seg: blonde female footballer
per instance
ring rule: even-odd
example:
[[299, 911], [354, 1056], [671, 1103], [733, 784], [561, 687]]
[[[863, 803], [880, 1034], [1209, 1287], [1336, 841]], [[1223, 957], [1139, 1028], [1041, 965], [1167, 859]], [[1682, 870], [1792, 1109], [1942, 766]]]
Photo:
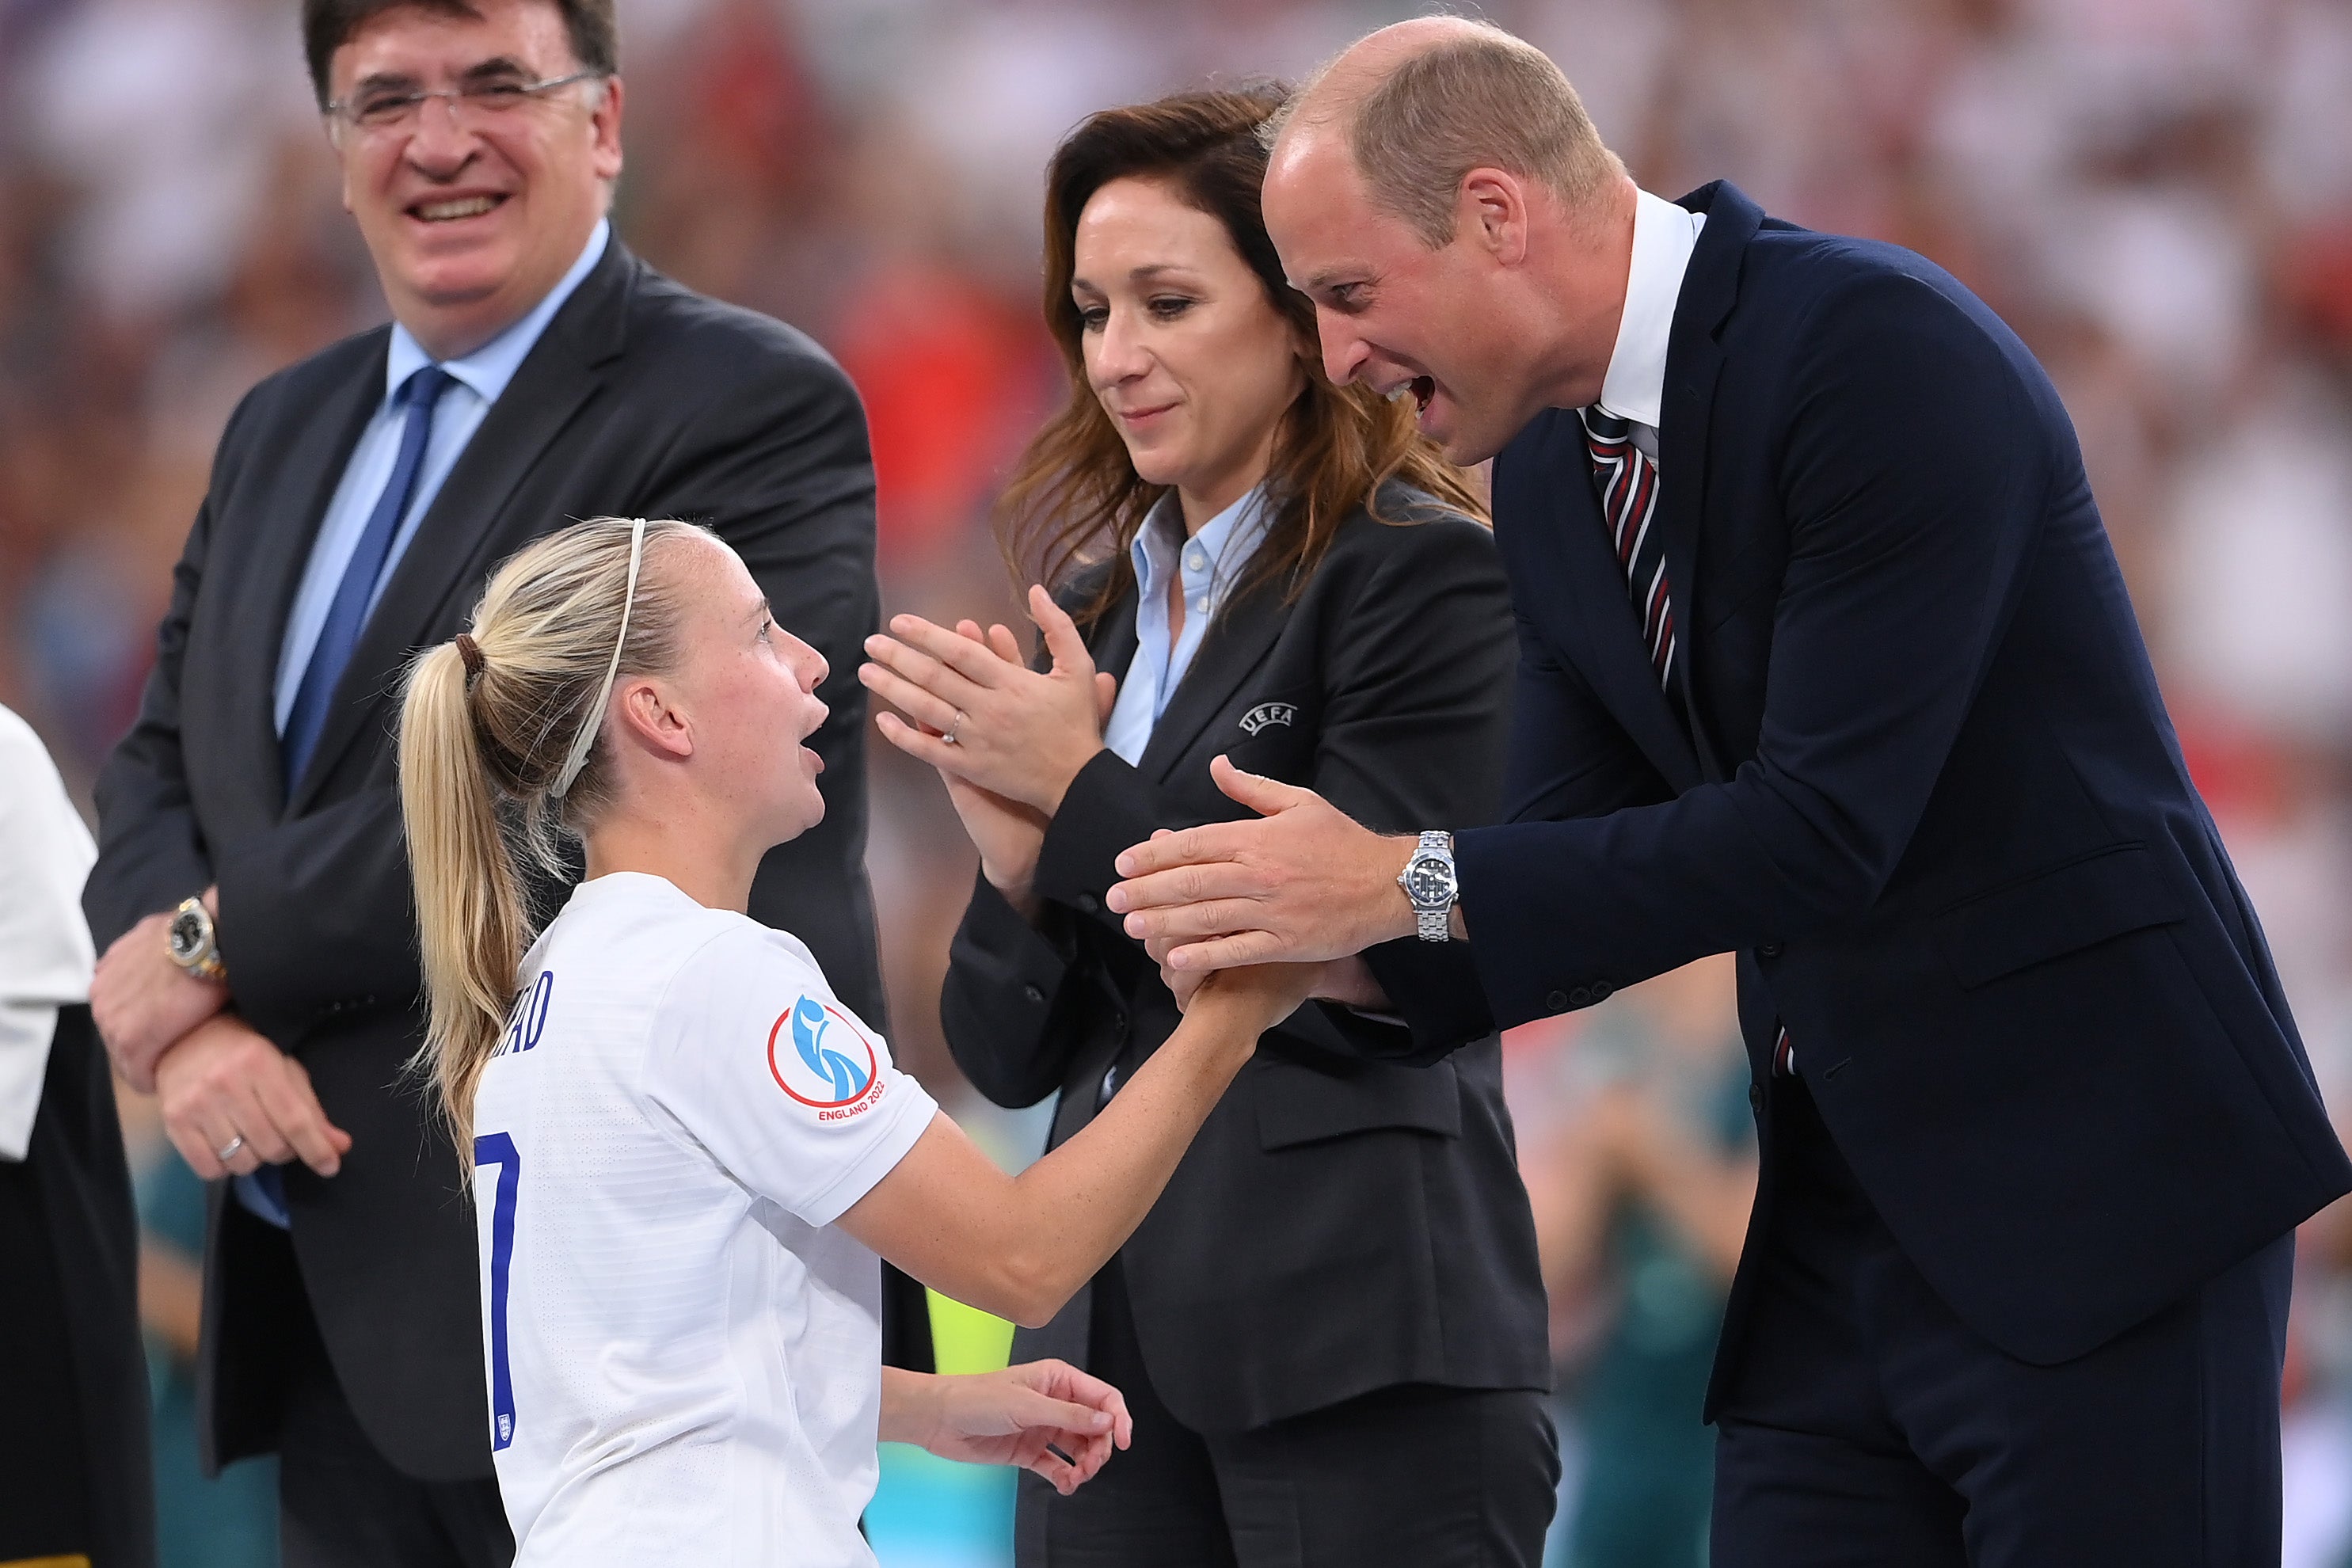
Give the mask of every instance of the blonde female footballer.
[[[985, 1159], [833, 993], [803, 942], [743, 913], [762, 853], [818, 822], [819, 656], [778, 626], [742, 563], [709, 532], [678, 522], [604, 521], [570, 527], [529, 547], [495, 574], [467, 633], [422, 654], [409, 678], [400, 731], [400, 775], [431, 1008], [426, 1056], [475, 1183], [492, 1446], [520, 1564], [870, 1565], [856, 1522], [875, 1487], [877, 1436], [968, 1460], [1023, 1465], [1071, 1489], [1095, 1473], [1129, 1430], [1118, 1392], [1057, 1362], [979, 1377], [931, 1377], [880, 1367], [878, 1254], [943, 1293], [1024, 1324], [1043, 1323], [1129, 1237], [1262, 1032], [1298, 1005], [1313, 981], [1307, 969], [1223, 973], [1194, 1001], [1182, 1026], [1085, 1131], [1013, 1178]], [[534, 941], [527, 900], [554, 883], [559, 830], [584, 842], [587, 876]]]

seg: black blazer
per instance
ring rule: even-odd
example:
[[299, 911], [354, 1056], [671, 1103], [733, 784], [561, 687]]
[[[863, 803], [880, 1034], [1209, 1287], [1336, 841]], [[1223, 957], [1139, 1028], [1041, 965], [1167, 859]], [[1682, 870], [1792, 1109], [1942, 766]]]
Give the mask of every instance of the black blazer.
[[[1391, 826], [1492, 821], [1503, 746], [1511, 647], [1502, 575], [1487, 530], [1406, 490], [1384, 496], [1390, 516], [1423, 519], [1406, 527], [1353, 515], [1294, 603], [1276, 584], [1240, 595], [1210, 629], [1135, 767], [1105, 750], [1076, 775], [1049, 828], [1035, 881], [1045, 916], [1034, 929], [982, 879], [952, 945], [941, 1010], [949, 1047], [978, 1089], [1000, 1105], [1026, 1106], [1061, 1090], [1051, 1142], [1063, 1142], [1092, 1117], [1107, 1070], [1125, 1076], [1172, 1032], [1180, 1015], [1155, 966], [1102, 905], [1117, 854], [1152, 832], [1247, 815], [1213, 784], [1207, 763], [1221, 752], [1244, 769], [1316, 788], [1360, 818]], [[1179, 1418], [1201, 1431], [1239, 1431], [1402, 1382], [1477, 1388], [1547, 1388], [1546, 1307], [1528, 1199], [1517, 1174], [1493, 1032], [1428, 1068], [1364, 1061], [1312, 1005], [1270, 1034], [1202, 1128], [1160, 1199], [1119, 1255], [1152, 1387]], [[1015, 1353], [1086, 1362], [1090, 1292], [1082, 1291], [1045, 1329], [1017, 1337]], [[1123, 677], [1136, 647], [1133, 589], [1089, 630], [1097, 666]]]
[[[139, 719], [97, 783], [101, 850], [84, 902], [100, 948], [141, 918], [218, 881], [222, 950], [237, 1012], [305, 1065], [327, 1114], [355, 1141], [336, 1178], [285, 1168], [294, 1251], [334, 1368], [364, 1429], [397, 1468], [428, 1480], [490, 1475], [472, 1214], [457, 1158], [406, 1062], [422, 1038], [421, 980], [392, 744], [402, 670], [417, 647], [455, 635], [494, 566], [536, 536], [598, 513], [708, 521], [741, 554], [784, 624], [828, 658], [830, 719], [811, 743], [824, 756], [825, 821], [763, 863], [751, 912], [804, 937], [851, 1005], [878, 1018], [881, 996], [864, 849], [863, 694], [853, 671], [877, 619], [873, 472], [861, 408], [846, 377], [808, 338], [773, 321], [694, 295], [646, 268], [615, 242], [550, 324], [437, 494], [362, 633], [310, 768], [286, 799], [270, 700], [284, 625], [317, 528], [362, 427], [383, 395], [388, 327], [341, 343], [259, 384], [233, 415], [182, 561]], [[205, 1347], [199, 1368], [203, 1436], [215, 1462], [273, 1447], [280, 1335], [264, 1274], [283, 1274], [255, 1220], [216, 1192], [208, 1239]]]
[[[1461, 835], [1458, 855], [1469, 944], [1389, 944], [1370, 958], [1415, 1028], [1418, 1053], [1575, 1006], [1708, 952], [1738, 951], [1744, 1033], [1760, 1081], [1778, 1020], [1831, 1132], [1905, 1252], [1964, 1321], [2013, 1356], [2053, 1364], [2097, 1347], [2352, 1188], [2256, 921], [2184, 765], [2059, 396], [2019, 339], [1951, 277], [1912, 253], [1772, 221], [1721, 183], [1683, 199], [1708, 216], [1680, 295], [1668, 353], [1659, 501], [1691, 731], [1674, 717], [1643, 654], [1572, 410], [1540, 415], [1497, 459], [1495, 510], [1521, 640], [1505, 825]], [[1739, 1352], [1747, 1279], [1736, 1281], [1717, 1389]], [[1774, 1204], [1769, 1124], [1756, 1226]]]

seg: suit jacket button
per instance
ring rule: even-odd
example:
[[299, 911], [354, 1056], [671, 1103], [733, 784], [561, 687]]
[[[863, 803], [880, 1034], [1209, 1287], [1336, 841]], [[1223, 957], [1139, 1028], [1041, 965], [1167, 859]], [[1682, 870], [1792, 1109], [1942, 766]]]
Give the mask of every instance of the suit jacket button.
[[1783, 950], [1782, 944], [1776, 942], [1760, 944], [1756, 950], [1758, 957], [1764, 960], [1773, 960], [1781, 956]]
[[1614, 991], [1612, 984], [1604, 980], [1592, 982], [1589, 988], [1591, 999], [1595, 1004], [1604, 1000]]
[[1571, 991], [1569, 995], [1570, 1004], [1576, 1008], [1587, 1005], [1594, 1000], [1593, 994], [1591, 989], [1585, 986], [1579, 986]]
[[1748, 1101], [1753, 1111], [1760, 1115], [1765, 1108], [1765, 1092], [1760, 1085], [1751, 1083], [1748, 1089]]
[[1026, 1000], [1034, 1005], [1042, 1004], [1045, 999], [1045, 994], [1041, 987], [1034, 984], [1024, 985], [1023, 994]]
[[1076, 900], [1077, 908], [1083, 912], [1090, 915], [1096, 913], [1099, 907], [1098, 901], [1095, 896], [1090, 893], [1081, 893]]
[[1557, 989], [1547, 994], [1546, 1004], [1554, 1012], [1565, 1011], [1571, 1005], [1569, 994]]

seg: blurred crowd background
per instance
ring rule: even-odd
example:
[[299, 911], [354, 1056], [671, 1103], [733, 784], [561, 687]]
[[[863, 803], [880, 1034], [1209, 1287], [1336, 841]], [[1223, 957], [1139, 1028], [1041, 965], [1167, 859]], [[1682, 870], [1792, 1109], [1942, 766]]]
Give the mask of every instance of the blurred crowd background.
[[[2352, 0], [1494, 0], [1485, 12], [1553, 54], [1644, 186], [1666, 195], [1728, 176], [1781, 217], [1914, 246], [1958, 273], [2024, 335], [2064, 393], [2191, 763], [2264, 921], [2316, 1067], [2341, 1117], [2352, 1099]], [[880, 480], [880, 566], [887, 607], [1012, 617], [983, 514], [1004, 463], [1062, 390], [1035, 304], [1041, 169], [1055, 138], [1092, 109], [1191, 84], [1298, 74], [1352, 37], [1415, 7], [1324, 0], [623, 0], [628, 163], [616, 214], [625, 242], [688, 284], [800, 324], [841, 358], [866, 396]], [[226, 416], [255, 379], [384, 316], [304, 86], [292, 0], [0, 0], [0, 700], [34, 721], [80, 792], [131, 716], [169, 580]], [[1725, 964], [1706, 963], [1510, 1041], [1513, 1098], [1553, 1289], [1567, 1479], [1557, 1563], [1697, 1564], [1707, 1450], [1696, 1397], [1754, 1177]], [[151, 1235], [145, 1269], [169, 1563], [271, 1562], [267, 1466], [200, 1484], [187, 1427], [202, 1194], [156, 1133], [152, 1109], [125, 1099]], [[961, 1115], [972, 1109], [938, 1035], [936, 992], [972, 861], [934, 777], [877, 745], [873, 859], [898, 1053]], [[2288, 1391], [2288, 1568], [2342, 1568], [2352, 1542], [2352, 1220], [2331, 1211], [2307, 1226]], [[1010, 1505], [1003, 1479], [894, 1453], [872, 1527], [891, 1568], [1001, 1563]], [[1008, 1163], [1034, 1154], [1044, 1127], [1033, 1115], [989, 1123]]]

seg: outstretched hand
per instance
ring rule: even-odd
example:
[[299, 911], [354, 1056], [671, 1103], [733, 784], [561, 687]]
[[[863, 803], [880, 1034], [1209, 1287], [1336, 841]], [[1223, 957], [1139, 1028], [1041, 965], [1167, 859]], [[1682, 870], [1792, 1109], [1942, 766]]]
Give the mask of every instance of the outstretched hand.
[[923, 1389], [921, 1424], [906, 1435], [936, 1455], [967, 1463], [1012, 1465], [1035, 1471], [1066, 1496], [1097, 1474], [1115, 1448], [1125, 1448], [1132, 1440], [1132, 1421], [1121, 1393], [1113, 1386], [1060, 1361], [1048, 1360], [1009, 1367], [995, 1373], [933, 1377]]
[[[1323, 963], [1352, 957], [1370, 946], [1413, 933], [1416, 919], [1396, 879], [1414, 849], [1413, 839], [1386, 837], [1361, 826], [1311, 790], [1243, 772], [1221, 755], [1212, 763], [1212, 777], [1225, 795], [1261, 814], [1260, 819], [1162, 831], [1121, 853], [1115, 863], [1123, 879], [1108, 892], [1108, 908], [1126, 916], [1123, 928], [1159, 958], [1182, 998], [1179, 975], [1267, 963]], [[1318, 994], [1334, 994], [1332, 976], [1318, 979]]]

